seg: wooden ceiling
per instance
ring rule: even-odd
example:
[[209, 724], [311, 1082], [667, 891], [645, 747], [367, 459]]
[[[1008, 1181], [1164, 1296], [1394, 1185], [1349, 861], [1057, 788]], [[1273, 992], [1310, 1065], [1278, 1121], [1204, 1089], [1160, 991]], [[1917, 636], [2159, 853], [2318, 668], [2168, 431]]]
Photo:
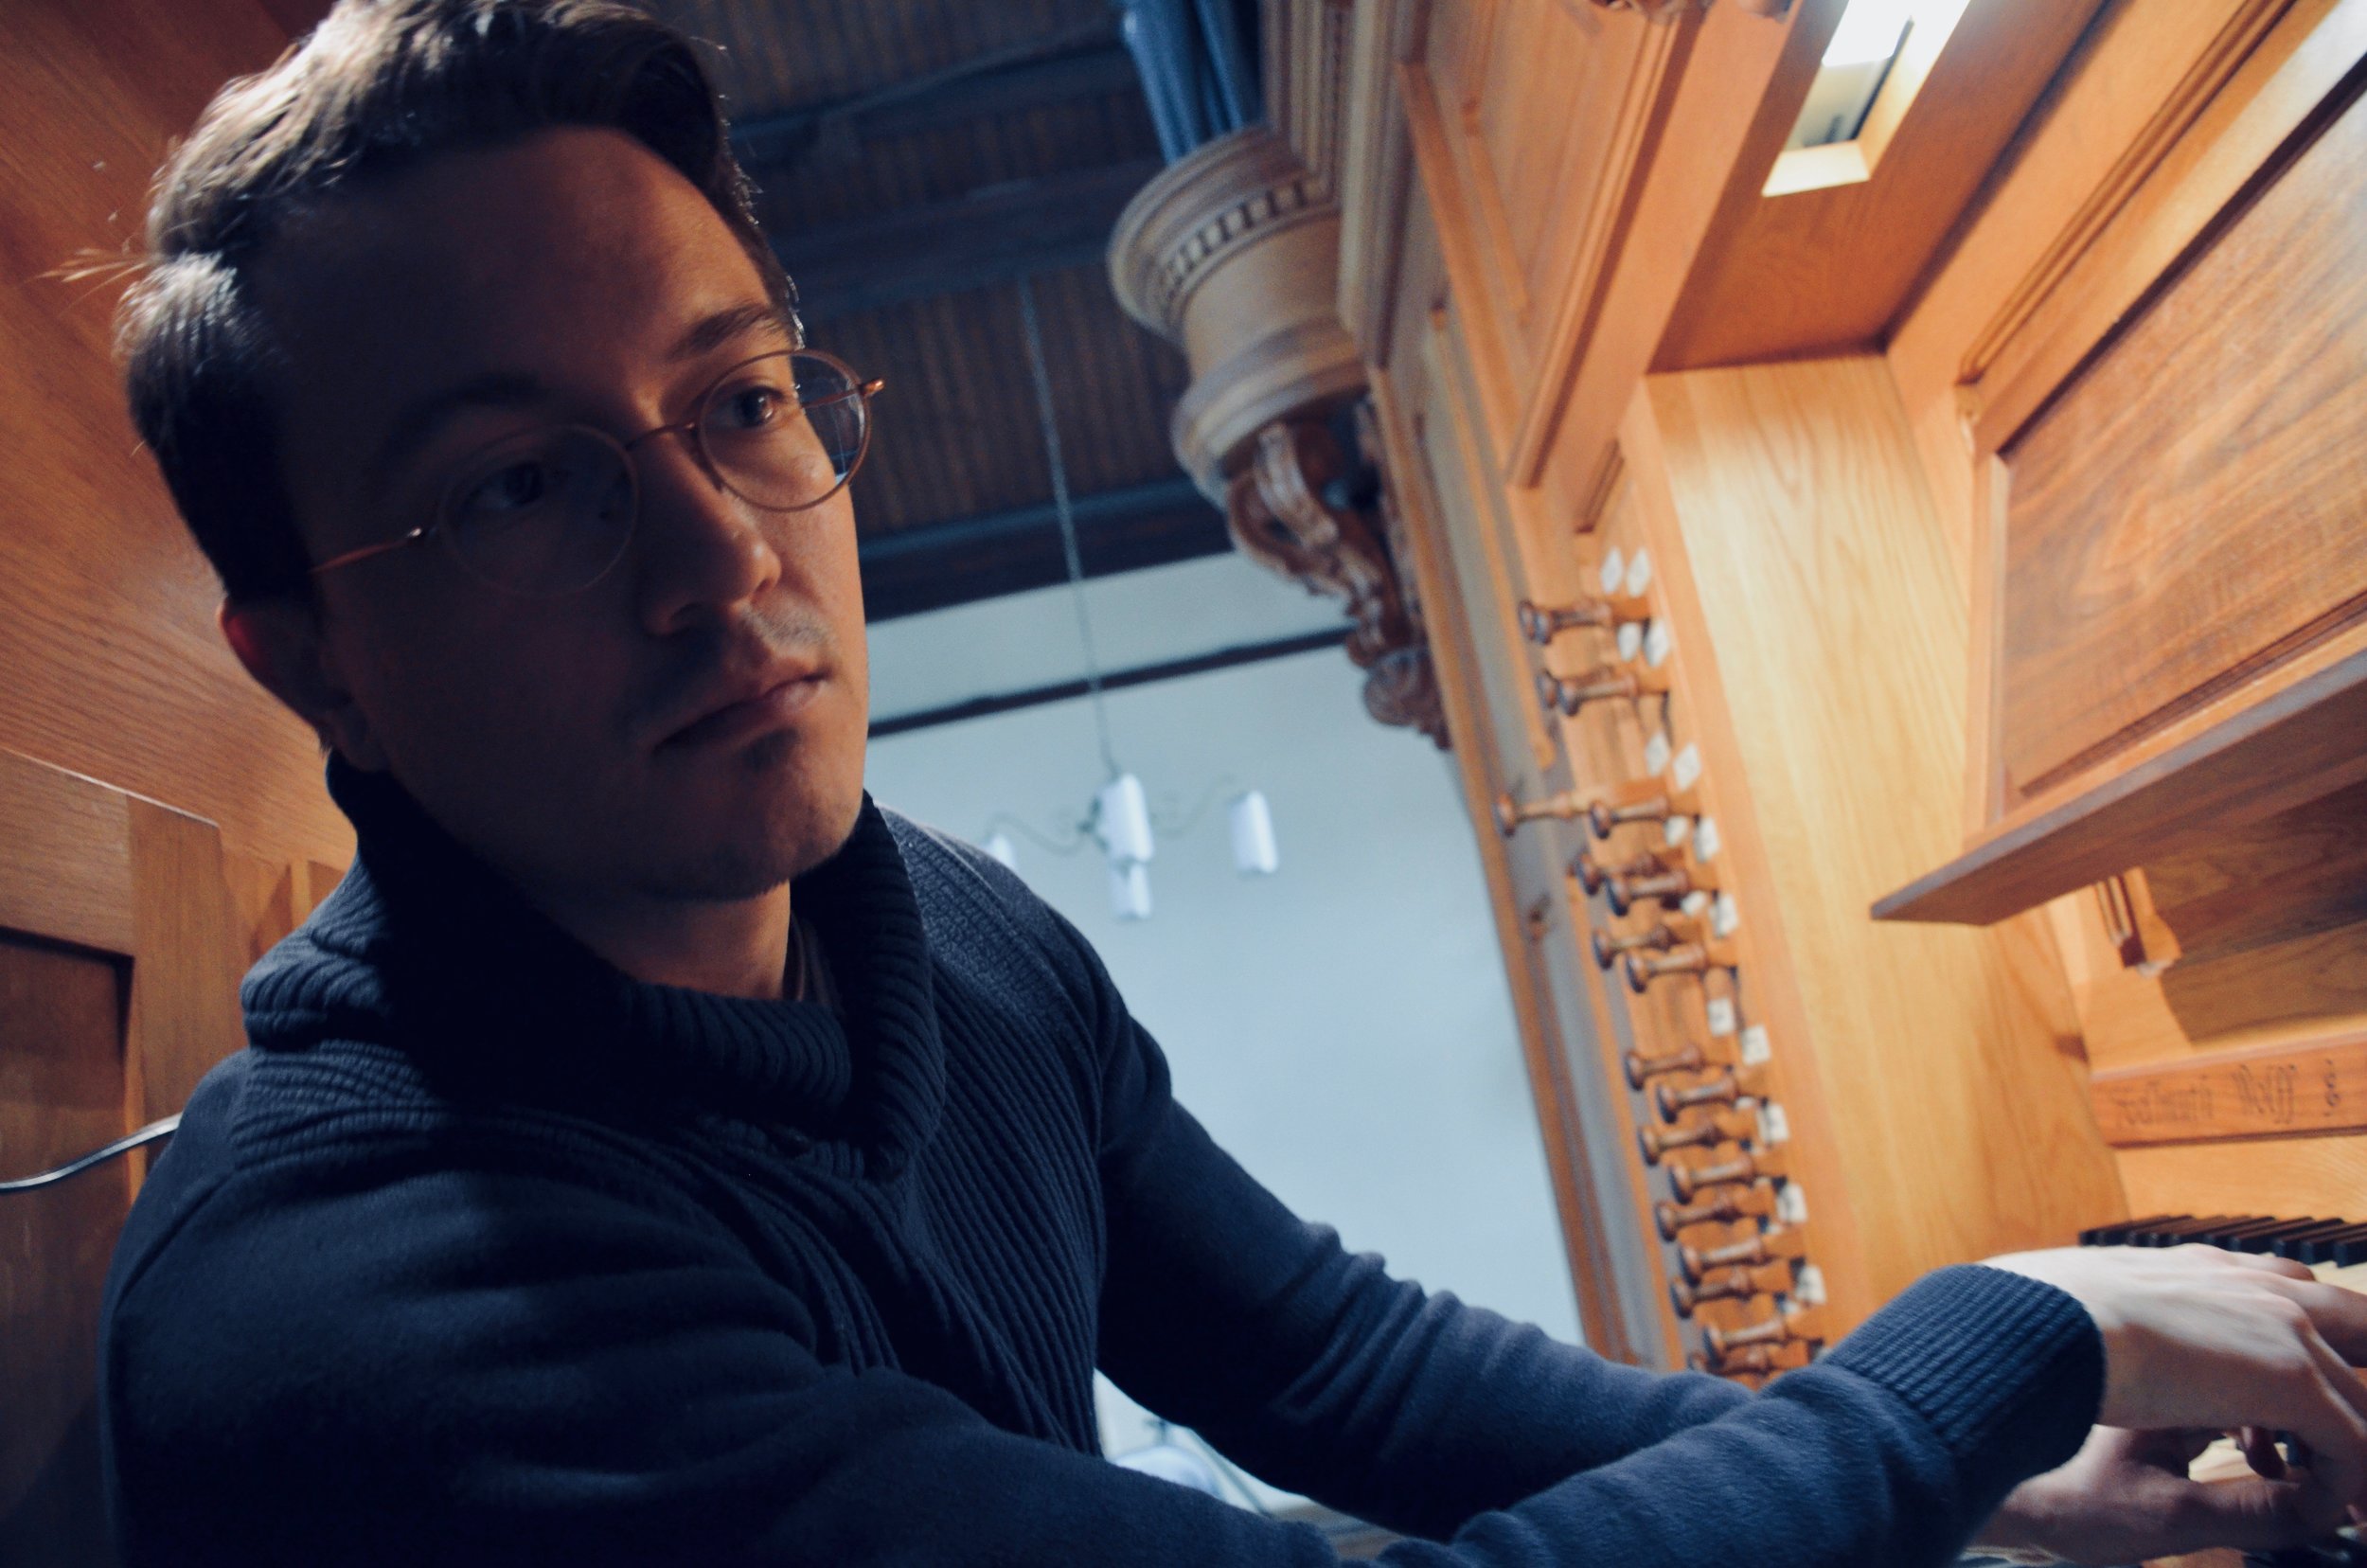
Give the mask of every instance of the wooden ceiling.
[[872, 453], [854, 488], [873, 620], [1059, 581], [1064, 567], [1024, 345], [1019, 280], [1032, 279], [1085, 566], [1094, 575], [1227, 549], [1221, 517], [1184, 480], [1167, 443], [1167, 417], [1188, 380], [1181, 353], [1128, 320], [1112, 298], [1101, 260], [1117, 211], [1160, 167], [1154, 129], [1108, 0], [642, 0], [647, 9], [715, 46], [711, 59], [767, 230], [798, 284], [810, 341], [885, 379]]

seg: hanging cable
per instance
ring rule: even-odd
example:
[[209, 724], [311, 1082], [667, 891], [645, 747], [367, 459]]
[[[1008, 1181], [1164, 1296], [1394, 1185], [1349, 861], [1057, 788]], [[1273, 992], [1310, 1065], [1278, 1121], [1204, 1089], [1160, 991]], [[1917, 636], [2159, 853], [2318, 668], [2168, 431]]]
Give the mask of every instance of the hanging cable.
[[123, 1137], [55, 1168], [26, 1177], [0, 1182], [0, 1194], [35, 1190], [61, 1182], [147, 1144], [170, 1136], [179, 1127], [182, 1115], [175, 1114], [151, 1123]]
[[1066, 567], [1085, 658], [1088, 690], [1093, 705], [1100, 752], [1109, 776], [1115, 779], [1121, 771], [1114, 757], [1100, 671], [1084, 588], [1084, 578], [1039, 324], [1031, 276], [1022, 275], [1018, 283], [1026, 344], [1041, 434], [1050, 465], [1055, 510], [1062, 539]]

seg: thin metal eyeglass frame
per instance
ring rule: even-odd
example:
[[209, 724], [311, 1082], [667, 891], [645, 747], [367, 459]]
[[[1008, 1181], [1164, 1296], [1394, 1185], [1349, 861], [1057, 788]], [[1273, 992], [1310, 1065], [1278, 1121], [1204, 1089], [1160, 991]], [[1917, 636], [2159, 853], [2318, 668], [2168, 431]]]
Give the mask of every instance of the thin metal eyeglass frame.
[[[717, 375], [696, 401], [697, 413], [689, 419], [657, 425], [623, 440], [592, 424], [563, 423], [549, 428], [581, 430], [617, 450], [631, 490], [632, 516], [615, 558], [592, 578], [561, 594], [587, 590], [613, 569], [638, 526], [641, 490], [632, 449], [658, 436], [672, 434], [686, 437], [695, 459], [712, 483], [740, 500], [766, 511], [793, 512], [822, 505], [846, 487], [867, 454], [873, 432], [869, 401], [885, 388], [883, 378], [863, 379], [847, 363], [821, 349], [799, 348], [771, 351], [738, 362]], [[708, 451], [701, 430], [723, 384], [749, 366], [775, 358], [793, 360], [800, 354], [825, 360], [846, 377], [850, 389], [810, 404], [799, 402], [798, 410], [825, 407], [854, 398], [860, 400], [863, 416], [862, 437], [855, 454], [831, 488], [811, 500], [788, 507], [774, 506], [744, 494], [725, 478]], [[468, 476], [469, 460], [515, 437], [505, 437], [474, 450], [440, 496], [434, 520], [396, 537], [347, 551], [309, 568], [308, 575], [313, 577], [421, 543], [440, 534], [450, 541], [449, 522], [455, 494]], [[485, 580], [454, 548], [454, 561], [470, 576]]]

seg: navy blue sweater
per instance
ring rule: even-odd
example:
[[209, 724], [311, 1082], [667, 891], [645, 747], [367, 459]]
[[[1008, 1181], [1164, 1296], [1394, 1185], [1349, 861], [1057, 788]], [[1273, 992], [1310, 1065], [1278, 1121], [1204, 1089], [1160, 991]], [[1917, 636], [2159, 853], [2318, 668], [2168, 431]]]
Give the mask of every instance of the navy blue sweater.
[[1166, 1064], [1079, 935], [990, 859], [866, 804], [850, 843], [792, 890], [825, 947], [843, 1007], [756, 1002], [633, 982], [543, 919], [390, 783], [331, 764], [331, 789], [360, 831], [357, 866], [311, 919], [252, 971], [242, 991], [252, 1046], [208, 1076], [143, 1191], [116, 1256], [102, 1340], [102, 1423], [112, 1502], [130, 1563], [1264, 1564], [1329, 1562], [1325, 1538], [1104, 1462], [1090, 1386], [1096, 1363], [1147, 1407], [1195, 1428], [1256, 1474], [1414, 1536], [1382, 1559], [1402, 1565], [1918, 1564], [1945, 1561], [2017, 1481], [2069, 1457], [2097, 1409], [2102, 1349], [2082, 1309], [2054, 1289], [1991, 1269], [1951, 1269], [1916, 1286], [1823, 1360], [1754, 1397], [1713, 1379], [1646, 1375], [1393, 1277], [1267, 1194], [1171, 1097]]

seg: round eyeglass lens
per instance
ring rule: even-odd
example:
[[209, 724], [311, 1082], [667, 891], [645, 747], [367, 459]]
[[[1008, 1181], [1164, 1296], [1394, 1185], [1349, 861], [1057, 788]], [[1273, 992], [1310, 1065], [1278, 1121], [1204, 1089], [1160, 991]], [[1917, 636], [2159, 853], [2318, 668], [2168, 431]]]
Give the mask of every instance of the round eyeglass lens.
[[530, 596], [548, 597], [575, 591], [598, 579], [619, 559], [632, 533], [635, 510], [634, 487], [628, 457], [614, 440], [588, 427], [556, 427], [521, 435], [489, 449], [454, 487], [445, 510], [445, 535], [463, 567], [493, 586]]
[[718, 476], [735, 494], [767, 509], [800, 509], [819, 504], [845, 484], [862, 456], [867, 433], [865, 401], [859, 382], [845, 366], [827, 355], [796, 350], [756, 360], [733, 372], [712, 394], [698, 424], [699, 440]]

